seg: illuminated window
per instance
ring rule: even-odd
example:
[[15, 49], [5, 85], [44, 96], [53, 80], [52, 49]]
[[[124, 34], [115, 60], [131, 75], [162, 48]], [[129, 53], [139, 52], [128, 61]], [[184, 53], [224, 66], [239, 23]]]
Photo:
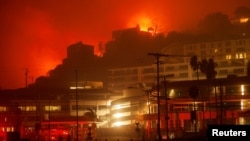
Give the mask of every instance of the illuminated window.
[[18, 106], [18, 108], [22, 111], [36, 111], [36, 106]]
[[36, 111], [36, 106], [27, 106], [26, 109], [26, 111]]
[[45, 106], [45, 111], [61, 111], [61, 106]]
[[226, 59], [229, 60], [233, 57], [230, 55], [226, 55]]
[[241, 59], [246, 58], [246, 53], [237, 53], [236, 55], [236, 59]]
[[218, 49], [216, 49], [215, 48], [214, 53], [217, 53], [218, 51]]
[[85, 89], [83, 87], [79, 87], [78, 85], [78, 87], [72, 86], [71, 85], [70, 89]]
[[241, 110], [245, 109], [244, 105], [244, 101], [242, 99], [241, 101]]
[[4, 106], [0, 106], [0, 111], [6, 111], [6, 107]]
[[175, 97], [175, 90], [173, 89], [172, 88], [169, 92], [169, 97]]
[[14, 127], [6, 127], [6, 132], [13, 132], [14, 131]]
[[240, 52], [239, 58], [242, 59], [243, 58], [243, 54], [241, 53]]
[[117, 126], [115, 127], [119, 126], [131, 124], [131, 121], [116, 121], [118, 122], [114, 122], [112, 125], [113, 127]]
[[131, 113], [129, 112], [125, 112], [121, 113], [117, 113], [113, 114], [113, 117], [116, 118], [121, 118], [122, 117], [131, 115]]
[[244, 85], [241, 85], [241, 95], [244, 95], [245, 93], [245, 89]]
[[246, 117], [239, 117], [239, 123], [240, 125], [244, 125], [246, 123], [245, 118]]
[[249, 18], [241, 18], [240, 21], [240, 23], [245, 23], [249, 21]]

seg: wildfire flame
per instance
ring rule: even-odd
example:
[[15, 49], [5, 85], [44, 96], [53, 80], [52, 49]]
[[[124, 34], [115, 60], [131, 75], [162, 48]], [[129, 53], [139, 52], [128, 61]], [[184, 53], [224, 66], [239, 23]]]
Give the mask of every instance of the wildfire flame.
[[128, 23], [128, 27], [135, 27], [133, 26], [137, 25], [139, 26], [141, 31], [143, 31], [148, 32], [150, 27], [152, 26], [152, 22], [151, 18], [147, 17], [149, 16], [141, 15], [137, 15], [139, 16], [135, 16], [132, 18], [131, 19]]

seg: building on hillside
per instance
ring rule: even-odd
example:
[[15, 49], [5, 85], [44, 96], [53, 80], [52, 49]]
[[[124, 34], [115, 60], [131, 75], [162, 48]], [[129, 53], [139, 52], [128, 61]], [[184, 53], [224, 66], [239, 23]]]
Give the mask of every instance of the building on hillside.
[[[160, 76], [167, 75], [174, 75], [168, 80], [174, 81], [193, 80], [197, 79], [197, 75], [192, 69], [190, 65], [190, 58], [195, 55], [197, 56], [199, 60], [212, 58], [217, 65], [216, 69], [217, 73], [216, 78], [225, 78], [229, 75], [246, 76], [247, 74], [247, 64], [250, 57], [250, 38], [243, 39], [231, 40], [219, 41], [198, 43], [188, 44], [184, 45], [183, 49], [183, 54], [169, 54], [169, 57], [162, 57], [161, 59], [163, 63], [159, 66]], [[151, 64], [153, 65], [128, 67], [112, 68], [108, 69], [108, 84], [109, 88], [116, 90], [123, 88], [134, 86], [138, 84], [143, 83], [147, 84], [150, 86], [156, 82], [156, 64]], [[170, 63], [166, 63], [168, 58], [175, 58], [173, 57], [184, 58], [180, 62]], [[200, 79], [206, 79], [205, 75], [199, 72]], [[151, 55], [147, 57], [152, 57]]]

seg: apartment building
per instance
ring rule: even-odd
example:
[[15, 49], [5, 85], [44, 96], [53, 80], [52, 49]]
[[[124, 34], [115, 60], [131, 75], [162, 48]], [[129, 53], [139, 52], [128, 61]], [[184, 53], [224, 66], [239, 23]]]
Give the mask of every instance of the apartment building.
[[[192, 69], [190, 65], [190, 58], [195, 55], [197, 56], [199, 60], [212, 58], [217, 65], [216, 69], [217, 73], [216, 78], [225, 78], [229, 75], [246, 76], [247, 72], [247, 64], [250, 57], [250, 38], [242, 38], [244, 39], [218, 41], [208, 42], [199, 43], [187, 44], [183, 46], [183, 51], [178, 51], [184, 54], [167, 54], [170, 55], [177, 56], [178, 58], [182, 57], [181, 61], [173, 63], [164, 63], [168, 57], [162, 57], [162, 63], [159, 68], [160, 74], [161, 76], [166, 75], [170, 75], [174, 76], [167, 79], [170, 81], [194, 80], [198, 78], [195, 73]], [[153, 65], [133, 67], [115, 68], [109, 69], [108, 78], [109, 76], [108, 84], [110, 88], [114, 89], [127, 88], [125, 87], [135, 86], [140, 83], [151, 85], [156, 83], [156, 73], [157, 71], [156, 64], [151, 63]], [[199, 72], [200, 79], [205, 79], [205, 75]]]

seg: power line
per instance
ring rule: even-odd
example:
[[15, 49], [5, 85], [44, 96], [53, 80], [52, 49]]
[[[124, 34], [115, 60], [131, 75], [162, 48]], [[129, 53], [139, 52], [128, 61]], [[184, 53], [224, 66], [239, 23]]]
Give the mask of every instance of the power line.
[[160, 59], [160, 57], [168, 57], [169, 55], [158, 53], [148, 53], [148, 55], [154, 56], [156, 58], [157, 74], [157, 103], [158, 109], [157, 124], [157, 135], [158, 135], [157, 137], [158, 141], [161, 141], [162, 139], [160, 128], [160, 93], [159, 95], [160, 91], [160, 79], [159, 81], [160, 75], [160, 71], [159, 66], [161, 62]]

